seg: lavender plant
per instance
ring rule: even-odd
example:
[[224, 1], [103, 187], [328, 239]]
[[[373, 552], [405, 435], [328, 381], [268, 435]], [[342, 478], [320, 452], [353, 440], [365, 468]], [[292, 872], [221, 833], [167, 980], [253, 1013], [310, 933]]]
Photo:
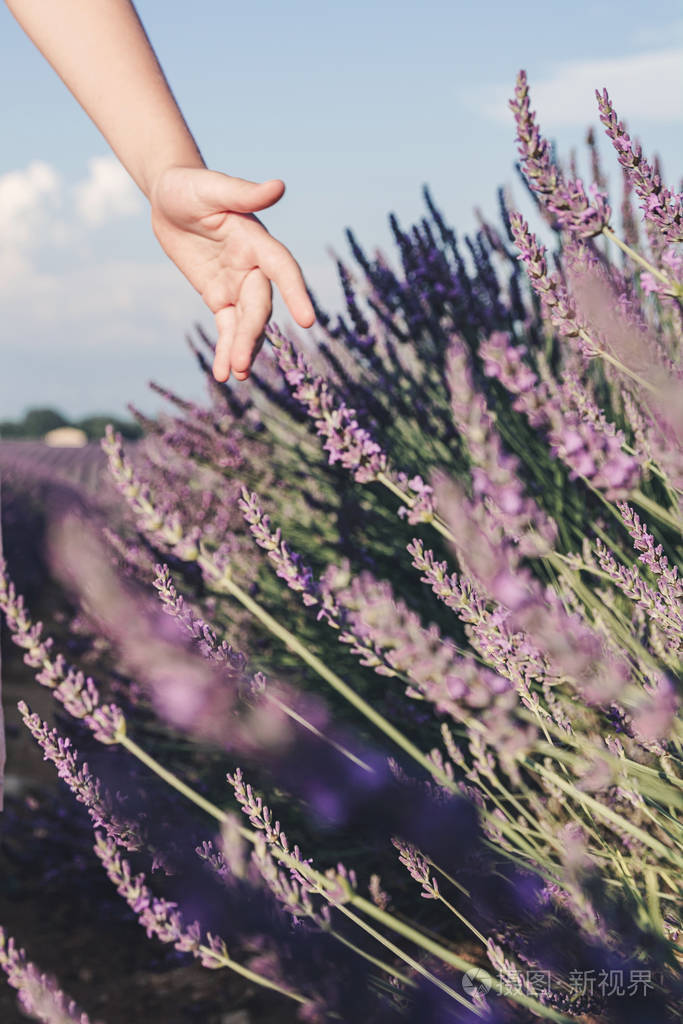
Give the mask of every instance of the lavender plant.
[[[592, 184], [559, 166], [537, 123], [523, 71], [512, 99], [522, 175], [555, 242], [553, 255], [501, 191], [501, 231], [486, 222], [461, 246], [425, 189], [428, 216], [408, 231], [390, 218], [401, 267], [349, 240], [357, 270], [338, 263], [347, 310], [334, 320], [318, 309], [320, 337], [315, 351], [271, 326], [272, 358], [239, 393], [211, 381], [208, 337], [192, 347], [210, 388], [206, 410], [167, 393], [175, 412], [148, 427], [147, 453], [133, 463], [112, 431], [104, 444], [113, 478], [127, 500], [136, 532], [108, 539], [127, 576], [157, 588], [161, 613], [122, 590], [100, 561], [71, 571], [96, 622], [164, 720], [232, 757], [226, 780], [251, 829], [222, 807], [226, 794], [198, 790], [164, 765], [141, 718], [101, 699], [97, 687], [58, 657], [7, 581], [0, 602], [15, 640], [69, 714], [81, 719], [99, 742], [124, 749], [221, 825], [221, 834], [196, 848], [209, 873], [233, 894], [245, 885], [270, 908], [257, 953], [250, 933], [243, 963], [199, 921], [189, 927], [177, 905], [157, 897], [116, 848], [164, 856], [61, 739], [24, 708], [26, 725], [98, 827], [95, 849], [110, 877], [149, 932], [213, 966], [231, 967], [299, 1004], [305, 1019], [440, 1020], [674, 1021], [680, 1012], [683, 742], [680, 721], [683, 487], [681, 201], [633, 143], [603, 91], [598, 110], [623, 170], [621, 229], [616, 225], [594, 138], [589, 137]], [[645, 242], [640, 243], [632, 193], [641, 200]], [[338, 980], [356, 977], [353, 999]]]

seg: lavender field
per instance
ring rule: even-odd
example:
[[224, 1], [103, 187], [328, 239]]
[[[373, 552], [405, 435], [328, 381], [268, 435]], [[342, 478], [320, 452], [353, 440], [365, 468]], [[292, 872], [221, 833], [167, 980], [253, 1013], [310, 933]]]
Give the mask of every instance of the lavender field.
[[[212, 340], [200, 332], [190, 343], [208, 393], [203, 406], [162, 389], [168, 412], [154, 421], [137, 413], [145, 439], [132, 447], [110, 430], [101, 448], [58, 453], [34, 444], [1, 445], [11, 544], [0, 589], [6, 631], [33, 677], [9, 684], [18, 711], [10, 743], [35, 748], [31, 772], [8, 789], [3, 851], [31, 914], [0, 898], [0, 963], [25, 1015], [48, 1022], [103, 1020], [307, 1021], [674, 1024], [683, 1010], [681, 917], [683, 749], [680, 709], [683, 630], [683, 367], [683, 199], [628, 134], [604, 90], [595, 96], [620, 185], [611, 197], [592, 132], [584, 155], [591, 178], [558, 162], [534, 115], [523, 71], [511, 98], [521, 176], [535, 205], [534, 224], [500, 191], [500, 221], [460, 240], [426, 188], [424, 218], [407, 229], [391, 215], [395, 252], [372, 254], [348, 231], [350, 261], [337, 263], [346, 305], [338, 317], [319, 309], [315, 347], [268, 325], [268, 344], [247, 385], [234, 389], [211, 378]], [[48, 931], [75, 945], [59, 959], [41, 942], [36, 885], [62, 900]], [[137, 964], [141, 983], [127, 992], [125, 978]]]

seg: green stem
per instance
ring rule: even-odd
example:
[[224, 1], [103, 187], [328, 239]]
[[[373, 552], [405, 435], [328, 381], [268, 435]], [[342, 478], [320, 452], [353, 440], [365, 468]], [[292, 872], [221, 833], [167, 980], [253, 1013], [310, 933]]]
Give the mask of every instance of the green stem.
[[[368, 915], [380, 921], [388, 928], [409, 939], [417, 945], [465, 973], [477, 965], [453, 954], [449, 950], [425, 936], [415, 928], [405, 924], [352, 891], [349, 891], [349, 902]], [[221, 822], [227, 821], [227, 813], [200, 795], [157, 761], [130, 738], [123, 728], [117, 737], [118, 742], [167, 783], [215, 819]], [[503, 986], [494, 980], [494, 987], [498, 986], [502, 994], [506, 994], [522, 1005], [535, 1009], [540, 1015], [564, 1024], [571, 1024], [570, 1019], [559, 1014], [519, 993], [510, 994], [502, 991]], [[308, 867], [308, 872], [322, 894], [335, 887], [340, 879], [329, 878]], [[302, 865], [273, 845], [271, 851], [274, 857], [287, 865], [294, 865], [300, 870]], [[372, 929], [370, 933], [397, 955], [408, 962], [406, 954]], [[352, 919], [367, 931], [369, 927], [343, 904], [333, 903], [336, 908]], [[256, 836], [254, 832], [242, 826], [238, 826], [239, 834], [252, 844]]]
[[[678, 905], [680, 898], [678, 893], [663, 892], [662, 890], [657, 890], [657, 896], [660, 900], [663, 899], [675, 901]], [[621, 886], [622, 884], [618, 879], [608, 878], [604, 879], [605, 884], [613, 886]]]
[[285, 713], [286, 715], [319, 738], [367, 772], [372, 774], [373, 770], [368, 764], [348, 750], [342, 745], [328, 737], [310, 722], [272, 694], [266, 693], [266, 699]]
[[[465, 974], [472, 969], [474, 965], [417, 932], [410, 926], [395, 918], [385, 919], [390, 916], [362, 897], [354, 895], [353, 903], [366, 914], [384, 923], [393, 930], [421, 946], [425, 951], [430, 952]], [[491, 978], [492, 986], [499, 994], [508, 996], [516, 1002], [533, 1010], [538, 1016], [559, 1022], [559, 1024], [569, 1024], [570, 1019], [520, 992], [510, 993], [499, 979]]]
[[406, 737], [360, 696], [314, 654], [292, 633], [284, 627], [231, 578], [229, 570], [218, 572], [209, 558], [201, 553], [197, 562], [210, 578], [207, 582], [211, 588], [219, 592], [227, 592], [234, 597], [275, 636], [308, 665], [338, 693], [431, 775], [434, 775], [434, 767], [426, 756]]
[[455, 907], [440, 893], [439, 894], [438, 900], [459, 920], [466, 926], [485, 947], [487, 946], [487, 940], [485, 936]]
[[169, 785], [219, 822], [224, 822], [228, 815], [214, 804], [207, 800], [170, 771], [165, 768], [126, 734], [122, 733], [117, 735], [118, 742]]
[[663, 523], [671, 527], [679, 532], [683, 526], [681, 519], [677, 518], [672, 515], [660, 505], [643, 493], [639, 488], [630, 493], [631, 499], [649, 514], [660, 520]]
[[[575, 593], [581, 600], [586, 608], [598, 613], [610, 626], [613, 632], [630, 651], [636, 659], [658, 669], [660, 668], [659, 664], [649, 651], [633, 637], [609, 608], [603, 603], [598, 601], [589, 588], [584, 585], [578, 577], [578, 573], [568, 572], [556, 552], [551, 552], [542, 558], [552, 565], [561, 566], [563, 570], [563, 577]], [[633, 696], [640, 695], [640, 691], [632, 687]], [[625, 695], [622, 695], [621, 699], [625, 704]]]
[[555, 773], [546, 767], [525, 759], [523, 763], [531, 771], [540, 775], [578, 802], [582, 803], [597, 815], [627, 832], [654, 852], [670, 861], [674, 864], [679, 865], [683, 864], [683, 859], [672, 850], [656, 839], [586, 793], [578, 790]]
[[657, 268], [650, 263], [635, 250], [621, 239], [608, 227], [603, 227], [602, 234], [608, 239], [615, 244], [628, 256], [670, 289], [675, 295], [677, 287]]
[[[622, 640], [632, 651], [635, 655], [642, 658], [644, 654], [647, 659], [651, 660], [649, 653], [631, 637], [614, 616], [605, 609], [600, 608], [600, 613], [608, 615], [612, 620], [613, 626]], [[405, 503], [410, 504], [412, 499], [407, 494], [384, 474], [378, 474], [378, 480]], [[589, 590], [578, 580], [571, 580], [572, 587], [587, 607], [595, 606], [595, 600]], [[608, 808], [604, 808], [595, 800], [595, 805], [611, 815], [628, 830], [633, 827], [626, 820], [615, 814]], [[436, 519], [431, 522], [447, 539], [455, 540], [447, 528]], [[584, 795], [572, 785], [565, 783], [563, 787], [581, 803]], [[551, 564], [556, 563], [553, 553], [545, 559]], [[662, 850], [668, 849], [660, 844]]]
[[391, 977], [396, 978], [409, 987], [417, 987], [415, 981], [399, 971], [391, 965], [373, 956], [333, 929], [330, 929], [329, 934], [342, 944], [370, 963], [377, 967], [386, 973]]
[[206, 957], [211, 956], [216, 962], [216, 966], [224, 966], [245, 978], [263, 987], [274, 991], [301, 1004], [305, 1004], [309, 1001], [306, 997], [287, 989], [232, 960], [227, 954], [216, 954], [209, 946], [198, 946], [198, 950]]
[[664, 936], [664, 927], [658, 895], [657, 876], [656, 870], [652, 867], [647, 867], [644, 872], [645, 876], [646, 900], [650, 918], [654, 926], [656, 931], [660, 936]]
[[633, 371], [617, 358], [597, 345], [594, 340], [582, 327], [578, 332], [579, 336], [590, 346], [597, 356], [615, 367], [618, 371], [634, 380], [641, 386], [650, 392], [657, 393], [658, 389], [653, 384], [642, 377], [637, 372]]
[[[124, 725], [117, 735], [118, 742], [169, 785], [219, 822], [224, 822], [228, 814], [203, 797], [157, 761], [127, 735]], [[200, 951], [211, 956], [240, 975], [265, 987], [276, 991], [300, 1003], [306, 1003], [306, 998], [283, 988], [234, 961], [227, 955], [219, 956], [208, 947], [200, 947]], [[240, 829], [240, 832], [249, 835], [248, 830]]]
[[428, 864], [443, 876], [446, 880], [463, 894], [467, 899], [471, 898], [471, 892], [455, 879], [439, 865], [429, 858], [426, 858]]
[[[170, 771], [165, 768], [121, 730], [117, 738], [123, 746], [169, 785], [176, 790], [219, 822], [226, 822], [228, 813], [223, 811], [214, 804], [204, 798]], [[441, 983], [428, 972], [415, 963], [411, 958], [392, 943], [379, 936], [380, 941], [393, 952], [435, 983], [442, 987]], [[332, 884], [331, 880], [309, 868], [310, 876], [316, 883], [321, 893], [325, 894], [327, 890]], [[242, 826], [238, 826], [239, 834], [250, 843], [254, 841], [255, 833]], [[271, 852], [277, 859], [286, 863], [292, 859], [275, 847], [271, 847]], [[358, 922], [364, 931], [368, 931], [369, 926], [359, 920]], [[371, 928], [368, 932], [377, 938], [378, 934]], [[418, 942], [419, 933], [412, 929], [415, 933], [414, 941]], [[339, 910], [344, 910], [344, 906], [335, 904]], [[468, 963], [465, 970], [470, 970], [473, 965]], [[390, 915], [384, 914], [384, 920], [390, 919]], [[350, 898], [354, 902], [354, 893]], [[389, 973], [395, 973], [391, 969]]]
[[[510, 827], [520, 834], [517, 838], [517, 846], [521, 848], [526, 847], [527, 852], [533, 857], [542, 859], [544, 853], [532, 839], [531, 846], [526, 840], [526, 836], [530, 834], [529, 832], [523, 834], [518, 824], [510, 818]], [[503, 785], [493, 773], [489, 778], [517, 808], [518, 812], [533, 826], [538, 824], [529, 813]], [[509, 815], [492, 792], [479, 776], [479, 787], [496, 805], [504, 814]], [[551, 836], [546, 836], [547, 841], [557, 849], [561, 849], [561, 844]], [[497, 826], [501, 824], [500, 820], [492, 817], [491, 821]], [[523, 835], [523, 841], [519, 841]]]
[[[648, 766], [639, 764], [625, 757], [616, 756], [606, 749], [595, 751], [595, 756], [609, 765], [614, 771], [624, 775], [624, 781], [632, 784], [642, 794], [663, 802], [668, 802], [673, 807], [683, 809], [683, 794], [668, 784], [668, 776], [661, 778], [663, 774]], [[533, 748], [534, 752], [549, 756], [563, 763], [580, 767], [584, 766], [588, 755], [562, 749], [556, 746], [551, 747], [539, 741]], [[577, 750], [582, 750], [580, 743], [573, 741]], [[573, 737], [566, 736], [566, 741], [572, 743]], [[676, 780], [677, 787], [683, 787], [683, 783]]]
[[[377, 481], [381, 483], [392, 493], [401, 500], [403, 504], [410, 508], [414, 503], [414, 499], [410, 495], [397, 485], [385, 474], [385, 473], [381, 472], [376, 476]], [[455, 543], [455, 538], [444, 522], [436, 514], [428, 522], [450, 542]]]
[[[339, 904], [336, 908], [350, 920], [367, 932], [371, 936], [399, 956], [416, 971], [462, 1005], [466, 1007], [478, 1016], [482, 1016], [482, 1012], [472, 1003], [455, 990], [443, 982], [420, 964], [417, 960], [411, 957], [353, 912], [344, 904]], [[462, 962], [467, 965], [463, 970], [468, 971], [472, 970], [474, 965], [466, 961]], [[426, 942], [432, 942], [424, 937]], [[394, 930], [399, 931], [396, 927]]]

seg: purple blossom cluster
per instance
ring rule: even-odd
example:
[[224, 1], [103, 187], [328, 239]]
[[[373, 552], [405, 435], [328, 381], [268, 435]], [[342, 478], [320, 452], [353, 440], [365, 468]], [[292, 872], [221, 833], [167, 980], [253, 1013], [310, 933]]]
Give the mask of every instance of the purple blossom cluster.
[[214, 968], [226, 965], [228, 959], [223, 940], [219, 937], [208, 935], [203, 945], [199, 922], [195, 921], [187, 925], [176, 904], [156, 897], [145, 883], [144, 873], [133, 875], [130, 864], [119, 852], [115, 841], [101, 833], [96, 833], [95, 852], [118, 892], [137, 916], [149, 937], [155, 937], [165, 943], [172, 943], [178, 951], [191, 953], [199, 959], [203, 966]]
[[[553, 544], [557, 531], [556, 526], [533, 499], [525, 493], [520, 477], [521, 464], [519, 458], [505, 451], [484, 395], [474, 386], [471, 362], [462, 339], [455, 338], [447, 358], [447, 382], [450, 392], [453, 415], [467, 447], [471, 465], [472, 489], [474, 498], [484, 503], [492, 517], [496, 517], [506, 536], [514, 540], [520, 554], [539, 554]], [[529, 384], [534, 374], [519, 359], [516, 369], [523, 385], [526, 370]], [[482, 345], [481, 354], [487, 366], [487, 349]]]
[[43, 623], [33, 623], [28, 613], [22, 596], [17, 594], [14, 585], [8, 577], [5, 563], [0, 560], [0, 606], [14, 643], [25, 650], [24, 663], [37, 670], [36, 679], [42, 685], [52, 690], [55, 697], [69, 714], [85, 723], [100, 742], [110, 744], [116, 743], [125, 725], [124, 712], [115, 704], [102, 704], [95, 680], [68, 664], [62, 654], [53, 655], [53, 641], [50, 637], [43, 638]]
[[304, 606], [317, 608], [317, 619], [323, 619], [335, 630], [339, 641], [349, 646], [362, 665], [385, 677], [398, 676], [406, 683], [406, 695], [421, 700], [428, 700], [439, 712], [460, 719], [468, 708], [481, 709], [489, 704], [492, 696], [505, 690], [509, 684], [494, 672], [476, 665], [471, 656], [461, 654], [454, 645], [443, 638], [434, 623], [425, 629], [418, 615], [394, 594], [390, 582], [377, 580], [367, 570], [354, 578], [347, 569], [329, 566], [320, 580], [316, 580], [312, 571], [282, 538], [280, 529], [272, 530], [269, 518], [262, 510], [257, 495], [244, 491], [241, 503], [243, 512], [257, 543], [264, 549], [275, 566], [277, 575], [293, 590], [300, 593]]
[[601, 120], [614, 146], [620, 163], [640, 200], [645, 218], [656, 226], [670, 243], [683, 243], [683, 195], [674, 193], [662, 183], [661, 178], [654, 167], [644, 158], [640, 144], [632, 142], [623, 122], [618, 119], [606, 89], [596, 91]]
[[99, 778], [92, 773], [86, 763], [81, 763], [70, 739], [60, 735], [56, 728], [50, 729], [22, 700], [18, 706], [24, 724], [43, 751], [44, 757], [55, 765], [58, 777], [65, 782], [78, 802], [86, 806], [94, 827], [103, 829], [107, 836], [126, 849], [131, 851], [143, 849], [146, 843], [142, 822], [125, 813], [125, 799], [119, 794], [115, 795], [103, 787]]
[[510, 102], [517, 126], [517, 141], [523, 172], [533, 191], [541, 200], [548, 211], [559, 226], [582, 238], [589, 238], [599, 234], [609, 223], [611, 212], [606, 195], [595, 183], [587, 192], [582, 181], [577, 178], [567, 181], [551, 159], [549, 143], [542, 136], [531, 107], [526, 72], [520, 71], [517, 80], [514, 97]]
[[646, 524], [642, 523], [640, 517], [627, 503], [623, 502], [617, 506], [626, 527], [632, 539], [635, 550], [639, 552], [639, 560], [658, 578], [657, 585], [661, 595], [669, 606], [674, 607], [683, 595], [683, 583], [678, 567], [670, 564], [668, 557], [663, 552], [663, 544], [657, 544], [654, 537], [648, 530]]
[[624, 433], [608, 420], [591, 397], [589, 388], [576, 372], [569, 371], [560, 383], [548, 372], [541, 379], [524, 359], [526, 348], [515, 344], [509, 334], [497, 331], [482, 342], [481, 351], [486, 375], [500, 381], [514, 398], [513, 408], [526, 416], [532, 426], [545, 432], [551, 454], [567, 465], [571, 479], [583, 477], [610, 500], [623, 498], [638, 485], [642, 472], [642, 465], [638, 458], [625, 452], [626, 440]]
[[654, 588], [642, 577], [636, 566], [628, 568], [617, 563], [613, 554], [598, 537], [596, 541], [596, 551], [598, 562], [601, 568], [620, 591], [637, 604], [657, 627], [665, 640], [668, 654], [673, 657], [677, 655], [683, 643], [683, 605], [679, 599], [672, 600], [670, 588], [666, 586]]
[[[222, 824], [216, 844], [191, 837], [195, 869], [227, 902], [199, 908], [187, 868], [188, 918], [174, 901], [158, 897], [121, 851], [164, 857], [122, 793], [105, 788], [65, 737], [21, 705], [23, 722], [98, 829], [96, 855], [147, 932], [210, 967], [227, 967], [299, 1003], [301, 1020], [463, 1020], [624, 1019], [625, 1009], [605, 993], [573, 1000], [571, 982], [576, 970], [656, 969], [661, 978], [649, 1004], [629, 1003], [628, 1019], [665, 1021], [680, 992], [670, 970], [681, 923], [675, 900], [680, 872], [681, 745], [679, 724], [683, 586], [678, 558], [683, 509], [683, 423], [676, 394], [680, 382], [679, 201], [630, 140], [603, 93], [600, 110], [625, 174], [622, 241], [616, 237], [594, 135], [587, 140], [592, 184], [583, 184], [574, 157], [565, 171], [540, 133], [522, 71], [512, 100], [522, 171], [559, 246], [552, 256], [501, 191], [501, 230], [479, 216], [479, 231], [460, 242], [425, 190], [428, 215], [409, 229], [390, 217], [399, 262], [378, 251], [371, 258], [348, 233], [356, 268], [337, 262], [346, 309], [336, 320], [320, 312], [316, 354], [271, 326], [272, 358], [239, 390], [211, 380], [208, 337], [192, 348], [210, 387], [207, 408], [157, 387], [174, 412], [144, 424], [148, 437], [131, 455], [112, 432], [105, 441], [111, 472], [131, 511], [118, 535], [110, 528], [110, 549], [128, 577], [124, 584], [82, 526], [62, 533], [55, 562], [82, 596], [122, 680], [145, 687], [160, 718], [149, 731], [155, 754], [145, 751], [148, 705], [133, 743], [118, 705], [103, 705], [94, 680], [65, 664], [6, 578], [0, 584], [0, 606], [26, 660], [67, 711], [146, 766]], [[241, 815], [212, 804], [209, 746], [247, 759], [252, 786], [238, 767], [226, 775]], [[497, 974], [492, 992], [469, 999], [458, 974], [487, 961]], [[0, 956], [30, 993], [19, 953], [0, 941]], [[640, 243], [630, 193], [644, 202], [647, 249]], [[299, 616], [279, 585], [295, 593], [317, 622]], [[548, 973], [549, 987], [539, 993], [528, 974]], [[476, 955], [460, 945], [462, 925], [477, 944]], [[78, 1019], [63, 998], [55, 1020]], [[149, 603], [139, 584], [153, 579], [157, 600]], [[319, 679], [334, 692], [325, 705], [315, 691]], [[625, 257], [618, 267], [605, 247], [615, 243]]]
[[59, 987], [55, 979], [43, 973], [31, 962], [27, 958], [24, 950], [17, 947], [13, 938], [6, 935], [0, 926], [0, 966], [4, 970], [10, 985], [17, 990], [19, 1005], [23, 1013], [46, 1024], [90, 1024], [90, 1017], [75, 1004]]
[[579, 319], [575, 304], [572, 300], [567, 289], [558, 272], [549, 270], [547, 252], [520, 213], [511, 213], [510, 218], [511, 233], [533, 289], [539, 297], [552, 327], [564, 338], [577, 340], [580, 351], [589, 357], [596, 354], [590, 343], [584, 338], [585, 328]]
[[428, 863], [425, 857], [410, 844], [394, 837], [391, 842], [399, 852], [399, 860], [406, 868], [411, 877], [420, 884], [423, 890], [421, 894], [423, 898], [435, 900], [439, 898], [439, 887], [435, 876], [430, 872]]
[[366, 430], [359, 425], [355, 411], [344, 403], [335, 401], [327, 381], [319, 375], [315, 375], [301, 352], [295, 353], [291, 342], [275, 329], [271, 328], [268, 336], [273, 344], [279, 366], [296, 399], [305, 407], [308, 414], [314, 421], [318, 434], [324, 438], [323, 448], [327, 453], [331, 465], [337, 462], [350, 471], [358, 482], [369, 482], [387, 469], [387, 458], [381, 448]]
[[[257, 494], [243, 489], [240, 504], [244, 517], [257, 544], [267, 552], [278, 576], [286, 582], [289, 588], [300, 593], [305, 606], [321, 605], [324, 610], [326, 597], [314, 580], [312, 569], [304, 563], [300, 555], [292, 550], [282, 536], [280, 528], [272, 531], [269, 517], [262, 511]], [[330, 615], [336, 617], [336, 609], [330, 608]]]
[[[315, 872], [311, 868], [311, 861], [303, 858], [297, 844], [291, 847], [279, 821], [274, 819], [271, 811], [243, 778], [240, 768], [228, 774], [227, 779], [233, 789], [238, 803], [250, 822], [258, 831], [252, 854], [252, 860], [265, 883], [276, 898], [295, 920], [309, 919], [325, 931], [330, 927], [330, 914], [328, 905], [319, 906], [319, 896], [334, 902], [344, 899], [343, 884], [350, 884], [354, 889], [357, 883], [354, 874], [349, 875], [343, 865], [339, 865], [337, 875], [333, 871], [330, 876], [340, 880], [323, 889]], [[286, 870], [280, 868], [278, 860], [285, 864]]]

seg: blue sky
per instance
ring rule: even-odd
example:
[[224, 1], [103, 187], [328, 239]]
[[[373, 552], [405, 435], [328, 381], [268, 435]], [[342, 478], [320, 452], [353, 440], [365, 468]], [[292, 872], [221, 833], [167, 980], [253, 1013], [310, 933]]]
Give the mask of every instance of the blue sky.
[[[495, 214], [497, 185], [509, 183], [522, 203], [521, 189], [514, 183], [514, 127], [506, 105], [518, 68], [526, 68], [542, 126], [564, 154], [581, 145], [587, 123], [597, 124], [592, 88], [607, 85], [619, 112], [650, 153], [659, 152], [669, 182], [678, 183], [683, 172], [683, 7], [679, 0], [643, 0], [497, 3], [422, 0], [421, 5], [377, 0], [328, 5], [317, 0], [261, 1], [257, 4], [140, 0], [137, 6], [180, 105], [210, 167], [253, 180], [282, 177], [289, 187], [282, 201], [261, 219], [295, 253], [313, 290], [328, 309], [340, 308], [330, 249], [346, 255], [344, 228], [350, 225], [366, 248], [392, 249], [386, 219], [392, 209], [405, 225], [423, 214], [421, 188], [426, 181], [443, 211], [461, 233], [474, 227], [473, 207]], [[190, 398], [201, 394], [201, 382], [182, 339], [197, 319], [210, 329], [211, 315], [159, 248], [149, 228], [146, 203], [117, 164], [101, 136], [1, 4], [0, 9], [0, 85], [3, 143], [0, 153], [0, 418], [18, 416], [27, 406], [50, 404], [73, 416], [103, 410], [121, 414], [129, 399], [148, 411], [159, 406], [145, 385], [151, 376]], [[605, 146], [606, 163], [615, 186], [619, 180], [617, 164]], [[278, 303], [275, 314], [286, 325], [287, 319]]]

